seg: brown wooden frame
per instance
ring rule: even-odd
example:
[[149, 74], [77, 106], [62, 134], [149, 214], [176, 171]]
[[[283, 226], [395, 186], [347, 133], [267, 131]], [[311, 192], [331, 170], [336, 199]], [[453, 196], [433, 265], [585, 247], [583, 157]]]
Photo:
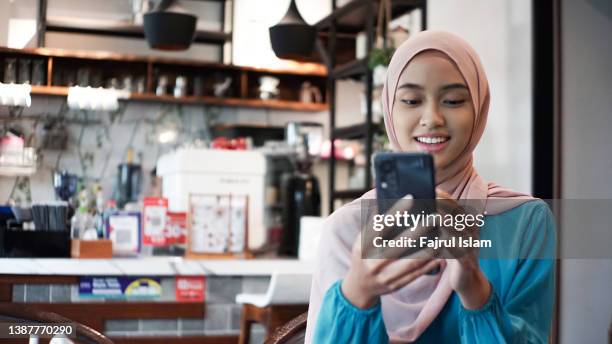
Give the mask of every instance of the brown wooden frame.
[[305, 312], [294, 318], [281, 327], [276, 329], [271, 335], [269, 335], [264, 344], [281, 344], [286, 343], [295, 337], [306, 331], [308, 312]]
[[[310, 81], [320, 85], [324, 88], [328, 70], [321, 64], [296, 64], [296, 69], [274, 69], [240, 66], [196, 60], [121, 54], [106, 52], [73, 51], [60, 49], [41, 48], [19, 49], [0, 47], [0, 58], [6, 56], [43, 58], [46, 62], [47, 81], [44, 86], [33, 86], [31, 93], [35, 95], [66, 96], [69, 88], [65, 86], [52, 85], [52, 76], [55, 69], [59, 69], [58, 61], [69, 59], [83, 64], [108, 63], [118, 67], [133, 65], [141, 66], [146, 73], [145, 78], [145, 93], [131, 93], [129, 101], [209, 105], [218, 106], [258, 108], [313, 112], [329, 110], [327, 99], [322, 103], [303, 103], [294, 99], [284, 99], [264, 100], [256, 98], [249, 94], [249, 84], [253, 84], [260, 75], [269, 75], [289, 80], [293, 82]], [[176, 97], [169, 95], [156, 96], [153, 89], [155, 72], [155, 68], [181, 68], [204, 69], [221, 72], [234, 73], [238, 76], [235, 87], [238, 94], [232, 97], [216, 97], [212, 95]], [[284, 89], [281, 82], [281, 94]], [[291, 88], [291, 93], [297, 92]], [[327, 93], [322, 89], [322, 94]]]
[[308, 308], [308, 304], [304, 305], [300, 304], [296, 305], [272, 305], [265, 307], [259, 307], [249, 304], [243, 304], [242, 306], [239, 344], [248, 344], [250, 340], [250, 331], [252, 323], [260, 323], [266, 328], [266, 336], [270, 336], [279, 328], [300, 314], [304, 313]]

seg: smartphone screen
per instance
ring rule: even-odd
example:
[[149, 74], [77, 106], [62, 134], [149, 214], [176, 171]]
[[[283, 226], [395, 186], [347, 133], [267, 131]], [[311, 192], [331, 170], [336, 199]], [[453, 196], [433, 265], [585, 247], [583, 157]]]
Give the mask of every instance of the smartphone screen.
[[[435, 185], [435, 174], [432, 155], [424, 153], [379, 153], [374, 156], [375, 179], [377, 198], [378, 214], [386, 214], [393, 205], [408, 194], [412, 195], [414, 200], [412, 208], [408, 210], [409, 213], [416, 214], [422, 213], [427, 214], [433, 213], [436, 209], [435, 198], [436, 200]], [[428, 271], [427, 275], [433, 275], [438, 273], [439, 269]]]
[[416, 200], [422, 200], [415, 203], [415, 208], [411, 212], [417, 212], [424, 211], [428, 213], [435, 211], [435, 177], [433, 159], [431, 155], [424, 153], [379, 153], [374, 156], [375, 178], [378, 207], [378, 212], [382, 214], [386, 213], [398, 200], [409, 194]]

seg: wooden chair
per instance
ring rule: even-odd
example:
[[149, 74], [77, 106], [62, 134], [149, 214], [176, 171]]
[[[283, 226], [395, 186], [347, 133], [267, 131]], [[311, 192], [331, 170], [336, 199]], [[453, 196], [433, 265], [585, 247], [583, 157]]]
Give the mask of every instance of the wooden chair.
[[[42, 311], [26, 304], [18, 303], [0, 303], [0, 320], [4, 322], [18, 322], [25, 321], [35, 323], [47, 324], [58, 323], [74, 323], [76, 328], [76, 337], [69, 339], [75, 343], [98, 344], [114, 344], [111, 340], [97, 331], [85, 325], [73, 321], [58, 314], [50, 312]], [[22, 341], [27, 343], [30, 340], [25, 338]]]
[[294, 318], [290, 321], [281, 327], [277, 329], [266, 339], [265, 344], [300, 344], [304, 343], [307, 322], [308, 312], [305, 312]]
[[252, 323], [261, 323], [265, 328], [267, 336], [271, 335], [276, 329], [308, 309], [308, 302], [310, 291], [311, 277], [311, 273], [280, 273], [275, 271], [272, 275], [269, 287], [265, 294], [249, 294], [245, 293], [236, 295], [236, 302], [242, 306], [239, 344], [249, 344]]

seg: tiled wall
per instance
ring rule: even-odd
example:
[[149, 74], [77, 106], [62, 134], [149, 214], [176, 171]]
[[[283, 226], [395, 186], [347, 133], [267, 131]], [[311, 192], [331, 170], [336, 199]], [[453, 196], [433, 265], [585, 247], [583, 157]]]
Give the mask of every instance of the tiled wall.
[[[23, 120], [9, 123], [17, 126], [28, 135], [35, 133], [32, 140], [28, 145], [40, 148], [40, 164], [37, 172], [29, 178], [32, 202], [47, 202], [55, 199], [52, 183], [52, 174], [54, 170], [67, 170], [91, 181], [100, 181], [106, 199], [112, 197], [117, 176], [117, 166], [125, 161], [127, 148], [131, 146], [135, 152], [135, 159], [142, 165], [144, 177], [142, 194], [146, 195], [150, 184], [149, 173], [156, 163], [158, 157], [178, 145], [200, 138], [206, 139], [205, 131], [207, 122], [220, 123], [247, 124], [284, 127], [290, 121], [312, 121], [327, 124], [327, 111], [317, 113], [243, 108], [193, 106], [191, 105], [179, 106], [171, 104], [164, 104], [129, 102], [121, 116], [114, 117], [104, 112], [83, 112], [71, 110], [65, 114], [66, 118], [80, 120], [96, 121], [89, 125], [74, 123], [67, 125], [69, 136], [68, 147], [62, 151], [49, 149], [43, 146], [44, 127], [46, 120], [57, 116], [66, 98], [34, 96], [32, 102], [32, 107], [23, 110], [22, 116], [35, 116], [41, 118], [37, 121]], [[156, 131], [165, 112], [172, 121], [179, 121], [182, 127], [176, 144], [161, 144], [156, 141]], [[16, 182], [16, 178], [0, 177], [0, 204], [6, 203]], [[25, 192], [17, 190], [13, 195], [15, 199], [26, 200]], [[8, 110], [0, 105], [0, 115], [4, 115]]]
[[[206, 277], [205, 312], [205, 318], [142, 319], [124, 320], [107, 320], [104, 333], [110, 337], [131, 336], [182, 336], [205, 335], [238, 335], [240, 328], [240, 318], [241, 306], [235, 303], [235, 296], [240, 293], [265, 293], [270, 281], [269, 277], [246, 277], [237, 276], [233, 277]], [[58, 303], [92, 301], [79, 298], [78, 285], [58, 284], [37, 285], [33, 284], [14, 284], [12, 302], [27, 302]], [[174, 278], [161, 278], [163, 294], [157, 301], [175, 301], [175, 287]], [[265, 335], [264, 327], [255, 323], [252, 327], [251, 343], [262, 343]]]

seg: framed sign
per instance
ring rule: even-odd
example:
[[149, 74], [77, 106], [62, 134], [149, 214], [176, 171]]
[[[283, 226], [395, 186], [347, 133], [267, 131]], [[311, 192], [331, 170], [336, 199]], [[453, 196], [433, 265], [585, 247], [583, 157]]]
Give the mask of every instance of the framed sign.
[[141, 216], [139, 212], [132, 212], [118, 211], [110, 214], [107, 220], [107, 231], [112, 242], [113, 255], [122, 256], [131, 256], [136, 255], [140, 252], [141, 244], [140, 230], [141, 222]]
[[186, 257], [202, 258], [217, 257], [215, 258], [250, 257], [248, 250], [248, 196], [244, 195], [227, 194], [223, 195], [215, 194], [191, 194], [189, 198], [187, 248]]
[[143, 201], [142, 226], [142, 231], [143, 245], [159, 247], [166, 246], [169, 244], [168, 239], [166, 218], [167, 214], [168, 202], [167, 198], [151, 197], [145, 197]]

